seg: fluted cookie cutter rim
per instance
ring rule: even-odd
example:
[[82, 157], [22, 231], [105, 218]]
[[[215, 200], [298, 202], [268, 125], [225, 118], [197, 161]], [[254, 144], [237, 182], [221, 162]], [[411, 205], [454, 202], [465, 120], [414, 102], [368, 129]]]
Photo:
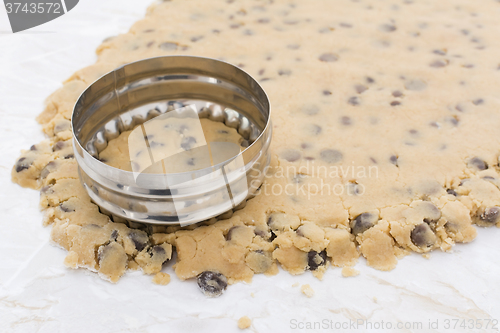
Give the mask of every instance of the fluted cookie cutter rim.
[[[124, 65], [104, 75], [89, 86], [80, 96], [75, 104], [71, 120], [73, 136], [73, 144], [81, 182], [92, 200], [104, 211], [119, 219], [155, 225], [184, 225], [204, 221], [233, 209], [252, 196], [263, 181], [270, 158], [269, 148], [272, 136], [271, 108], [268, 96], [256, 80], [243, 70], [226, 62], [210, 58], [190, 56], [164, 56], [141, 60]], [[174, 188], [158, 186], [158, 175], [145, 175], [147, 187], [138, 186], [131, 172], [112, 167], [99, 160], [99, 154], [107, 145], [107, 141], [117, 137], [120, 133], [159, 115], [189, 104], [195, 105], [199, 116], [223, 122], [228, 126], [235, 128], [250, 144], [234, 158], [205, 169], [185, 173], [171, 174], [180, 179], [194, 178], [202, 180], [194, 185], [184, 186], [181, 180]], [[217, 196], [223, 198], [224, 188], [230, 191], [232, 185], [242, 184], [245, 179], [248, 191], [237, 192], [237, 196], [228, 195], [230, 200], [220, 199], [213, 204], [209, 201]], [[239, 172], [223, 174], [224, 165], [239, 157], [244, 163]], [[225, 178], [211, 177], [215, 170]], [[210, 175], [205, 182], [200, 177]]]

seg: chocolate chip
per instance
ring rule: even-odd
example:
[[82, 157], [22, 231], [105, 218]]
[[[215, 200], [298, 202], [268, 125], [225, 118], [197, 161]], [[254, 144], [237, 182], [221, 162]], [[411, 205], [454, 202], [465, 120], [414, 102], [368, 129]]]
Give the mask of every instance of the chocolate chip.
[[355, 85], [355, 89], [358, 94], [360, 94], [367, 90], [369, 88], [365, 86], [360, 84], [356, 84], [358, 85]]
[[378, 216], [374, 214], [370, 213], [362, 213], [350, 221], [351, 233], [355, 235], [362, 233], [375, 225], [375, 224], [378, 220]]
[[151, 256], [156, 256], [154, 255], [162, 256], [166, 254], [166, 252], [164, 248], [162, 246], [156, 245], [151, 248], [149, 252], [150, 252]]
[[432, 62], [428, 65], [431, 67], [436, 68], [441, 68], [447, 66], [448, 62], [446, 61], [440, 60], [436, 60]]
[[479, 216], [479, 217], [483, 222], [494, 224], [500, 221], [500, 207], [496, 206], [492, 207], [490, 207], [485, 209]]
[[391, 163], [397, 166], [398, 166], [398, 157], [396, 155], [392, 155], [389, 160], [390, 160]]
[[370, 77], [366, 77], [366, 79], [367, 83], [372, 84], [376, 81], [374, 79]]
[[473, 169], [480, 170], [484, 170], [488, 169], [488, 164], [484, 161], [481, 159], [477, 157], [474, 157], [467, 162], [467, 167]]
[[393, 101], [389, 104], [392, 106], [396, 106], [401, 105], [401, 102], [397, 101]]
[[149, 238], [147, 234], [143, 231], [137, 230], [131, 230], [128, 235], [128, 236], [133, 243], [135, 247], [136, 250], [140, 252], [149, 244]]
[[318, 125], [314, 124], [308, 124], [306, 127], [308, 133], [312, 135], [319, 135], [322, 131], [322, 127]]
[[347, 102], [351, 105], [356, 106], [360, 104], [360, 99], [358, 97], [354, 96], [352, 97], [350, 97]]
[[185, 151], [192, 149], [196, 143], [196, 138], [189, 136], [190, 137], [186, 137], [182, 138], [181, 142], [181, 146]]
[[426, 248], [430, 247], [435, 244], [436, 240], [436, 236], [428, 224], [422, 223], [414, 227], [410, 235], [412, 243], [417, 246], [422, 248]]
[[65, 156], [64, 155], [64, 159], [69, 159], [74, 158], [74, 154], [69, 154]]
[[282, 69], [278, 71], [278, 74], [281, 76], [285, 75], [286, 76], [291, 75], [292, 71], [287, 69]]
[[302, 107], [301, 111], [307, 115], [311, 115], [312, 116], [318, 114], [320, 109], [315, 105], [307, 105]]
[[383, 24], [379, 26], [379, 30], [383, 32], [393, 32], [397, 30], [396, 26], [389, 24]]
[[397, 98], [398, 97], [402, 97], [403, 95], [404, 94], [400, 91], [396, 91], [398, 90], [392, 92], [392, 96]]
[[69, 206], [71, 205], [65, 202], [64, 202], [60, 204], [59, 207], [63, 212], [74, 212], [75, 210], [75, 209]]
[[417, 79], [415, 80], [406, 81], [404, 85], [407, 90], [417, 91], [421, 91], [427, 88], [427, 84], [423, 81]]
[[239, 226], [235, 226], [231, 227], [228, 231], [226, 235], [226, 241], [230, 241], [232, 239], [233, 233], [234, 233], [236, 228], [242, 228]]
[[193, 42], [196, 42], [204, 38], [204, 36], [200, 35], [198, 36], [194, 36], [190, 39], [192, 43]]
[[298, 150], [294, 149], [287, 149], [280, 154], [281, 157], [289, 162], [294, 162], [300, 159], [301, 158], [301, 154]]
[[342, 117], [341, 118], [341, 123], [344, 125], [348, 126], [352, 124], [352, 121], [350, 117], [344, 116]]
[[336, 163], [342, 160], [343, 156], [343, 155], [340, 151], [333, 149], [325, 149], [320, 152], [320, 158], [324, 161], [328, 163]]
[[328, 90], [323, 90], [322, 93], [323, 95], [328, 96], [332, 94], [332, 92]]
[[110, 236], [110, 239], [114, 241], [116, 241], [118, 237], [118, 230], [113, 230]]
[[40, 173], [40, 177], [41, 179], [45, 179], [51, 172], [55, 171], [57, 164], [55, 161], [51, 161], [42, 169]]
[[32, 162], [28, 162], [25, 157], [21, 157], [16, 163], [16, 167], [15, 169], [18, 173], [24, 170], [29, 168], [31, 166]]
[[352, 28], [352, 25], [348, 23], [345, 23], [341, 22], [340, 25], [341, 27], [348, 28]]
[[225, 130], [218, 130], [217, 132], [221, 134], [229, 134], [229, 131]]
[[163, 42], [165, 43], [161, 43], [159, 46], [160, 49], [166, 51], [173, 51], [178, 49], [178, 44], [174, 42]]
[[260, 18], [262, 19], [258, 19], [257, 22], [260, 23], [265, 24], [270, 22], [270, 19], [268, 18]]
[[37, 150], [36, 145], [32, 145], [30, 148], [31, 151], [36, 151]]
[[163, 146], [165, 145], [162, 143], [161, 143], [154, 141], [150, 141], [149, 143], [149, 147], [152, 148]]
[[457, 192], [455, 190], [451, 189], [447, 189], [447, 193], [454, 196], [458, 196]]
[[335, 62], [339, 59], [338, 55], [337, 55], [333, 53], [323, 53], [323, 54], [319, 56], [319, 60], [323, 62]]
[[446, 120], [447, 121], [454, 126], [458, 126], [459, 122], [459, 118], [457, 116], [453, 116], [451, 117], [447, 117]]
[[241, 141], [240, 146], [245, 148], [249, 146], [249, 141], [247, 140], [242, 140], [242, 143]]
[[446, 55], [446, 50], [438, 49], [434, 50], [433, 51], [434, 54], [443, 55], [443, 56]]
[[65, 147], [65, 142], [63, 141], [59, 141], [55, 143], [52, 147], [52, 149], [54, 152], [62, 149]]
[[212, 297], [217, 297], [221, 295], [227, 287], [227, 278], [222, 274], [210, 271], [205, 271], [197, 276], [197, 282], [200, 289], [205, 296]]
[[54, 190], [52, 189], [52, 185], [47, 185], [43, 187], [42, 187], [40, 191], [42, 195], [43, 194], [50, 194], [54, 193]]
[[308, 269], [312, 271], [313, 271], [317, 270], [320, 266], [324, 266], [326, 264], [327, 260], [327, 256], [326, 251], [322, 250], [324, 251], [319, 252], [313, 251], [308, 252]]
[[480, 98], [478, 99], [477, 99], [471, 102], [473, 103], [473, 104], [477, 106], [478, 105], [480, 105], [484, 103], [484, 100]]

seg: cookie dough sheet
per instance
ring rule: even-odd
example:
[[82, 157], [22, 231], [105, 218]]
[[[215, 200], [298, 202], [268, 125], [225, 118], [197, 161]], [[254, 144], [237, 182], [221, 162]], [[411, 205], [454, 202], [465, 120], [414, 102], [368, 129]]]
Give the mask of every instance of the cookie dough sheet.
[[[47, 101], [47, 107], [38, 118], [50, 140], [35, 145], [18, 159], [12, 171], [12, 178], [21, 185], [41, 189], [41, 207], [46, 211], [44, 223], [52, 226], [52, 241], [69, 251], [65, 264], [73, 268], [84, 267], [97, 272], [104, 278], [115, 282], [129, 269], [141, 269], [147, 274], [156, 274], [176, 250], [175, 272], [181, 280], [202, 276], [197, 281], [216, 294], [231, 283], [250, 280], [255, 273], [276, 274], [278, 264], [293, 275], [310, 271], [320, 279], [329, 267], [352, 267], [362, 255], [370, 266], [382, 270], [392, 270], [401, 258], [413, 251], [427, 255], [432, 250], [451, 250], [455, 243], [472, 241], [476, 235], [476, 226], [491, 227], [500, 224], [499, 153], [500, 100], [497, 89], [500, 80], [498, 35], [500, 27], [496, 22], [500, 9], [497, 2], [473, 3], [465, 1], [420, 2], [316, 1], [221, 1], [205, 2], [188, 0], [158, 3], [151, 6], [145, 19], [134, 24], [128, 33], [108, 38], [97, 48], [98, 62], [76, 72]], [[101, 75], [117, 66], [143, 58], [170, 54], [208, 56], [228, 61], [242, 67], [262, 83], [273, 104], [273, 155], [269, 175], [257, 196], [227, 219], [181, 230], [177, 228], [158, 228], [149, 234], [110, 221], [88, 198], [79, 183], [70, 143], [69, 120], [74, 102], [83, 89]]]

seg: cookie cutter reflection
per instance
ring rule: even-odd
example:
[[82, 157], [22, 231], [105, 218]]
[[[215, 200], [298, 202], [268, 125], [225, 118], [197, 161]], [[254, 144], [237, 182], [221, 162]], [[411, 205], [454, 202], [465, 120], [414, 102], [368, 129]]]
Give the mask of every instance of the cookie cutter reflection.
[[[131, 224], [135, 222], [160, 225], [176, 224], [187, 225], [230, 213], [236, 207], [241, 207], [246, 199], [254, 195], [265, 178], [265, 171], [270, 162], [269, 150], [272, 134], [269, 100], [263, 89], [252, 77], [237, 67], [222, 61], [208, 58], [187, 56], [165, 56], [142, 60], [120, 67], [102, 77], [88, 87], [82, 94], [75, 105], [72, 116], [73, 144], [81, 181], [92, 201], [114, 220]], [[131, 131], [129, 149], [132, 172], [119, 169], [102, 162], [99, 155], [107, 146], [109, 141], [116, 138], [124, 131]], [[223, 123], [227, 126], [235, 129], [245, 143], [240, 146], [227, 142], [206, 142], [200, 123], [201, 118]], [[161, 141], [165, 146], [156, 146], [151, 136], [166, 121], [174, 122], [180, 119], [190, 122], [190, 135], [178, 135], [170, 141]], [[190, 163], [181, 163], [187, 158], [194, 158]], [[139, 151], [143, 151], [143, 156], [135, 158]]]

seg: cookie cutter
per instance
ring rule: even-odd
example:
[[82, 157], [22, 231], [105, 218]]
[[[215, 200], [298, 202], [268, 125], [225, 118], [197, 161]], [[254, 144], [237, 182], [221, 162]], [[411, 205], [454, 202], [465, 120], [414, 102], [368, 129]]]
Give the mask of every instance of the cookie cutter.
[[[72, 116], [73, 145], [81, 182], [92, 200], [115, 221], [154, 225], [188, 225], [229, 213], [245, 204], [247, 199], [255, 195], [264, 179], [266, 169], [270, 162], [270, 145], [272, 134], [270, 102], [265, 92], [255, 79], [241, 69], [226, 62], [209, 58], [190, 56], [163, 56], [142, 60], [124, 65], [104, 75], [89, 86], [81, 95], [75, 104]], [[173, 114], [182, 118], [186, 108], [199, 117], [222, 122], [228, 127], [235, 128], [249, 146], [234, 156], [224, 161], [216, 161], [198, 170], [176, 173], [140, 173], [119, 169], [106, 164], [99, 160], [99, 153], [108, 146], [108, 141], [117, 137], [123, 132], [167, 114]]]

